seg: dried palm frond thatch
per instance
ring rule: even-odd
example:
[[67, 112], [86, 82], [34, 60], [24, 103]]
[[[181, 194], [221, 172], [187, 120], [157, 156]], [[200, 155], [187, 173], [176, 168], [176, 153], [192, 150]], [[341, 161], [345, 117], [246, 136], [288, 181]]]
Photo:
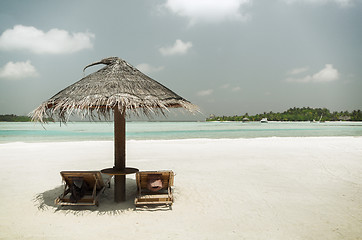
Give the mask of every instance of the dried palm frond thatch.
[[128, 110], [137, 115], [141, 112], [148, 116], [152, 113], [160, 113], [164, 114], [170, 108], [183, 108], [191, 112], [198, 111], [197, 107], [158, 82], [147, 76], [125, 61], [117, 57], [110, 57], [86, 66], [83, 70], [91, 66], [99, 64], [105, 64], [106, 66], [99, 70], [85, 77], [61, 91], [43, 103], [30, 114], [34, 121], [42, 121], [47, 117], [57, 117], [61, 122], [66, 122], [73, 113], [86, 117], [94, 118], [93, 112], [96, 111], [99, 117], [104, 117], [108, 120], [113, 109], [118, 108], [122, 114]]

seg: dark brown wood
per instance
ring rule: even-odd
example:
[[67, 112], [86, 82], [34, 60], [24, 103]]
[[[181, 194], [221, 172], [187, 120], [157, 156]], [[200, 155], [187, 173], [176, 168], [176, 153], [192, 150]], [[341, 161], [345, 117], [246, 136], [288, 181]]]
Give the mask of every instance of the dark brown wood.
[[[115, 158], [115, 162], [114, 169], [118, 171], [123, 171], [125, 168], [126, 146], [126, 131], [125, 126], [126, 128], [125, 117], [125, 111], [126, 110], [122, 109], [122, 113], [116, 106], [114, 112], [114, 140]], [[115, 202], [122, 202], [126, 200], [126, 180], [125, 182], [126, 176], [124, 175], [115, 175], [115, 187], [114, 194]]]
[[115, 202], [124, 202], [126, 199], [126, 176], [124, 175], [115, 175], [114, 178], [115, 185], [114, 192], [114, 198]]
[[101, 170], [102, 173], [110, 175], [122, 175], [133, 174], [138, 172], [140, 171], [136, 168], [133, 168], [127, 167], [122, 170], [117, 170], [114, 168], [109, 168]]
[[114, 111], [114, 138], [115, 158], [115, 164], [114, 168], [117, 170], [123, 170], [125, 167], [125, 160], [126, 152], [125, 154], [126, 144], [126, 137], [125, 130], [126, 132], [125, 125], [125, 110], [121, 113], [117, 106]]

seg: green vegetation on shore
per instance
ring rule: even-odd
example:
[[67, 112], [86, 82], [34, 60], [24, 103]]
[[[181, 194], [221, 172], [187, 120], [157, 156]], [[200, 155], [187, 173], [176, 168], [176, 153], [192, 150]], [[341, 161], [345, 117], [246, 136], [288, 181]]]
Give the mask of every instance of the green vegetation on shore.
[[206, 121], [241, 121], [245, 120], [254, 121], [259, 121], [263, 118], [267, 118], [269, 122], [270, 121], [320, 121], [362, 121], [362, 112], [359, 110], [355, 110], [351, 112], [346, 111], [336, 112], [331, 112], [325, 108], [308, 108], [310, 107], [296, 108], [295, 107], [281, 113], [275, 113], [271, 112], [267, 113], [252, 115], [248, 115], [248, 113], [238, 116], [215, 116], [211, 115]]
[[[12, 114], [7, 114], [5, 115], [0, 115], [0, 122], [30, 122], [31, 120], [31, 118], [27, 116], [19, 116]], [[54, 120], [50, 118], [48, 119], [46, 120], [50, 122]]]
[[27, 122], [31, 121], [31, 118], [27, 116], [19, 116], [12, 114], [8, 114], [6, 115], [0, 115], [0, 122]]
[[[264, 118], [266, 118], [270, 121], [331, 121], [362, 121], [362, 110], [353, 110], [352, 112], [344, 111], [336, 112], [331, 112], [325, 108], [312, 108], [308, 107], [298, 108], [295, 107], [281, 113], [277, 112], [277, 113], [272, 112], [272, 111], [268, 113], [264, 112], [263, 114], [250, 115], [246, 112], [244, 115], [234, 116], [216, 116], [212, 115], [205, 120], [208, 121], [259, 121]], [[30, 122], [31, 118], [27, 116], [19, 116], [12, 114], [8, 114], [4, 115], [0, 115], [0, 122]], [[46, 120], [49, 122], [55, 121], [50, 118]]]

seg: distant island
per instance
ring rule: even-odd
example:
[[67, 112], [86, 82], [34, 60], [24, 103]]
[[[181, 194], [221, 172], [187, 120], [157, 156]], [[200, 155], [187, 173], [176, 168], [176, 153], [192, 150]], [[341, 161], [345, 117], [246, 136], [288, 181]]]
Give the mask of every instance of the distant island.
[[0, 115], [0, 122], [30, 122], [31, 120], [31, 118], [27, 116], [19, 116], [12, 114], [7, 114], [5, 115]]
[[277, 113], [272, 112], [272, 111], [268, 113], [264, 112], [263, 114], [250, 115], [246, 112], [244, 115], [234, 116], [216, 116], [212, 115], [205, 121], [261, 121], [264, 117], [269, 121], [362, 121], [362, 112], [359, 110], [355, 110], [351, 112], [346, 111], [336, 112], [331, 112], [325, 108], [312, 108], [308, 107], [298, 108], [295, 107], [281, 113], [277, 112]]
[[[27, 116], [19, 116], [12, 114], [7, 114], [5, 115], [0, 115], [0, 122], [30, 122], [31, 120], [31, 118]], [[48, 118], [47, 120], [48, 122], [52, 122], [53, 120], [52, 118]]]
[[[210, 115], [205, 121], [260, 121], [265, 118], [269, 121], [362, 121], [362, 114], [361, 110], [354, 110], [351, 112], [347, 111], [343, 111], [337, 112], [338, 111], [331, 112], [326, 108], [312, 108], [308, 107], [298, 108], [295, 107], [281, 113], [277, 112], [277, 113], [272, 112], [272, 111], [268, 113], [264, 112], [263, 114], [250, 115], [246, 112], [244, 115], [228, 116], [220, 116]], [[12, 114], [8, 114], [4, 115], [0, 115], [0, 122], [30, 122], [31, 118], [27, 116], [19, 116]], [[48, 122], [54, 122], [54, 119], [50, 118], [45, 120]]]

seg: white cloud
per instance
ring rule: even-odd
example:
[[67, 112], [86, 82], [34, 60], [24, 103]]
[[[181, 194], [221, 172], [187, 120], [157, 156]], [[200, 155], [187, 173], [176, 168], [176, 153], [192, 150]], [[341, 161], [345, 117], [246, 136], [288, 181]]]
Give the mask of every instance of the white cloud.
[[234, 21], [245, 21], [250, 18], [249, 14], [242, 13], [245, 7], [251, 4], [252, 0], [167, 0], [164, 6], [166, 9], [180, 16], [185, 17], [189, 19], [191, 25], [200, 22], [209, 22], [213, 23], [227, 20]]
[[231, 90], [231, 91], [236, 92], [241, 90], [241, 89], [238, 85], [237, 87], [233, 87]]
[[286, 81], [289, 82], [296, 82], [303, 83], [312, 82], [312, 77], [309, 75], [307, 76], [296, 78], [287, 78]]
[[355, 0], [281, 0], [288, 4], [301, 3], [313, 4], [318, 5], [323, 5], [329, 3], [335, 3], [341, 7], [347, 7], [352, 6]]
[[287, 74], [291, 75], [295, 75], [308, 71], [309, 68], [307, 67], [303, 67], [299, 68], [296, 68], [289, 71], [288, 72]]
[[339, 79], [339, 74], [338, 70], [334, 68], [332, 64], [326, 64], [324, 68], [318, 72], [312, 75], [303, 76], [301, 77], [290, 77], [285, 80], [288, 82], [295, 82], [306, 83], [313, 82], [317, 83], [330, 82], [335, 81]]
[[8, 29], [3, 32], [0, 37], [0, 50], [28, 50], [35, 53], [40, 54], [48, 53], [49, 54], [60, 54], [76, 52], [85, 49], [89, 49], [93, 47], [91, 39], [95, 37], [94, 34], [87, 32], [84, 33], [80, 32], [70, 34], [70, 33], [65, 30], [62, 30], [54, 28], [46, 32], [43, 31], [31, 26], [16, 25], [12, 29]]
[[25, 62], [13, 62], [11, 61], [7, 63], [4, 67], [0, 68], [0, 78], [7, 79], [18, 79], [38, 76], [38, 74], [35, 68], [31, 63], [29, 60]]
[[212, 89], [208, 89], [206, 90], [202, 90], [198, 92], [197, 93], [198, 96], [207, 96], [212, 94], [214, 90]]
[[328, 82], [335, 81], [339, 79], [339, 73], [337, 69], [333, 68], [333, 65], [331, 64], [326, 64], [324, 69], [323, 69], [317, 73], [312, 76], [314, 82]]
[[191, 47], [192, 47], [192, 43], [190, 42], [183, 42], [182, 40], [178, 39], [177, 39], [174, 44], [173, 46], [166, 47], [162, 47], [158, 50], [160, 51], [162, 55], [166, 56], [175, 55], [182, 55], [186, 54]]
[[153, 73], [154, 72], [158, 72], [164, 69], [164, 67], [163, 66], [155, 67], [146, 63], [141, 63], [143, 64], [139, 64], [135, 67], [139, 70], [145, 74]]
[[219, 87], [222, 89], [223, 89], [234, 92], [237, 92], [241, 90], [241, 87], [239, 86], [231, 87], [231, 85], [229, 84], [225, 84]]
[[225, 89], [226, 89], [230, 87], [230, 84], [225, 84], [220, 87], [220, 88]]

